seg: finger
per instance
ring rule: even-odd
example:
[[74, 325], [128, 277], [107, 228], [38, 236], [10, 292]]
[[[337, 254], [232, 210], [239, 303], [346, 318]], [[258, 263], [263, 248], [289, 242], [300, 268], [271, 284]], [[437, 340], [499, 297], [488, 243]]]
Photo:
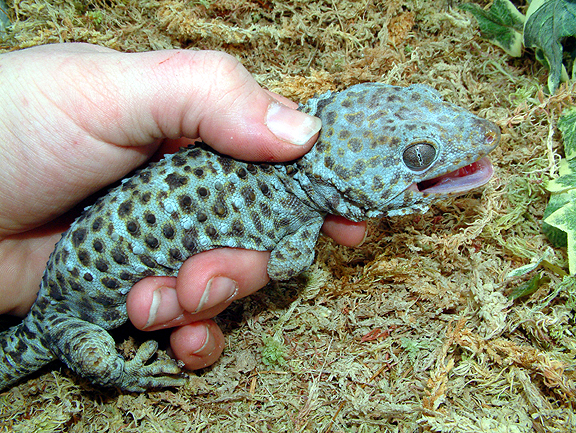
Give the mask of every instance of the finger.
[[267, 264], [271, 253], [250, 250], [227, 248], [223, 248], [205, 252], [192, 257], [185, 262], [179, 272], [176, 287], [180, 304], [187, 311], [197, 313], [207, 310], [224, 302], [228, 304], [233, 300], [245, 297], [263, 287], [269, 280], [267, 272]]
[[246, 296], [262, 288], [269, 280], [266, 269], [270, 253], [239, 249], [223, 248], [200, 253], [188, 259], [181, 268], [177, 277], [150, 277], [142, 280], [134, 285], [127, 298], [127, 309], [130, 320], [137, 328], [148, 330], [177, 326], [213, 317], [226, 308], [232, 301]]
[[[47, 79], [35, 78], [41, 81], [45, 92], [53, 92], [50, 96], [58, 101], [59, 108], [70, 116], [89, 133], [105, 142], [126, 146], [150, 144], [159, 138], [200, 137], [222, 152], [238, 158], [262, 161], [295, 159], [309, 149], [321, 125], [320, 120], [279, 102], [282, 98], [262, 89], [246, 69], [233, 57], [222, 52], [206, 51], [171, 50], [134, 54], [118, 53], [114, 51], [78, 54], [72, 63], [66, 50], [63, 54], [52, 48], [38, 47], [29, 50], [33, 54], [48, 54], [55, 70]], [[75, 78], [73, 87], [69, 86], [71, 76]], [[69, 79], [62, 83], [64, 77]]]
[[322, 232], [328, 236], [333, 238], [336, 242], [342, 245], [351, 247], [356, 246], [360, 246], [365, 240], [367, 225], [365, 221], [359, 222], [354, 222], [340, 216], [330, 215], [325, 219], [322, 229]]
[[218, 326], [211, 320], [207, 320], [180, 327], [171, 333], [170, 343], [173, 351], [176, 358], [184, 362], [186, 368], [192, 370], [200, 369], [212, 364], [218, 359], [222, 352], [224, 347], [224, 337]]

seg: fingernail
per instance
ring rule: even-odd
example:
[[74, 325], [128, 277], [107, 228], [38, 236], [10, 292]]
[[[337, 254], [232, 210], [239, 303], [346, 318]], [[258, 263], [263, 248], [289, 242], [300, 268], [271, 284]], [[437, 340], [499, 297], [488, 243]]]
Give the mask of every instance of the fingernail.
[[[208, 326], [206, 324], [204, 327], [206, 332], [206, 336], [203, 345], [198, 349], [192, 352], [192, 354], [196, 355], [200, 354], [206, 349], [210, 342], [211, 338], [211, 334]], [[211, 352], [207, 353], [209, 354], [201, 354], [205, 356], [210, 354]]]
[[280, 103], [273, 102], [269, 105], [266, 117], [266, 124], [270, 131], [277, 137], [281, 139], [297, 145], [305, 145], [321, 128], [321, 119], [292, 109]]
[[359, 244], [355, 245], [355, 247], [359, 247], [363, 245], [367, 238], [368, 234], [368, 229], [366, 228], [364, 232], [364, 234], [363, 238]]
[[169, 287], [163, 286], [156, 289], [153, 293], [153, 297], [149, 311], [149, 315], [146, 323], [143, 329], [146, 329], [160, 323], [172, 321], [182, 316], [184, 310], [180, 305], [177, 298], [176, 289]]
[[226, 277], [217, 276], [210, 279], [195, 311], [195, 313], [214, 306], [231, 299], [238, 292], [238, 284], [233, 280]]

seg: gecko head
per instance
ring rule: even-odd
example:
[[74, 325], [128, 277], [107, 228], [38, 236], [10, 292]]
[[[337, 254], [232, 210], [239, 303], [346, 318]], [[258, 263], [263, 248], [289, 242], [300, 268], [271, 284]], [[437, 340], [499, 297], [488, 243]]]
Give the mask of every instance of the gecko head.
[[463, 194], [488, 182], [493, 172], [492, 166], [486, 155], [499, 143], [500, 133], [498, 126], [442, 99], [439, 93], [427, 86], [417, 85], [406, 87], [391, 86], [378, 83], [365, 83], [351, 87], [340, 93], [328, 93], [308, 102], [302, 109], [319, 117], [324, 123], [317, 143], [312, 151], [303, 158], [306, 171], [316, 180], [318, 191], [322, 191], [332, 212], [354, 219], [425, 212], [432, 201], [447, 196]]

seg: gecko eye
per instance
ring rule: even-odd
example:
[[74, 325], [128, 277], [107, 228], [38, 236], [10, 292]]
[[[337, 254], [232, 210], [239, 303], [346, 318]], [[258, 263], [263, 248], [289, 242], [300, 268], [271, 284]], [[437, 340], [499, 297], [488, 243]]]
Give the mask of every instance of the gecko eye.
[[403, 152], [403, 163], [410, 169], [416, 171], [422, 171], [426, 169], [434, 162], [436, 155], [436, 149], [432, 144], [424, 142], [420, 142], [409, 145]]

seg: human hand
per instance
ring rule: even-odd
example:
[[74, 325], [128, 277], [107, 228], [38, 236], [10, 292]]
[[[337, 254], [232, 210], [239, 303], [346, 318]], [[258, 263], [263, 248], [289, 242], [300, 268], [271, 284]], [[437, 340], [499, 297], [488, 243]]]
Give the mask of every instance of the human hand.
[[[0, 55], [0, 165], [3, 169], [0, 186], [0, 312], [24, 316], [34, 301], [47, 260], [61, 234], [71, 221], [68, 211], [84, 198], [122, 177], [147, 160], [162, 145], [167, 151], [175, 151], [185, 137], [192, 139], [200, 137], [218, 151], [240, 159], [258, 161], [283, 161], [297, 158], [310, 149], [320, 126], [318, 120], [295, 110], [296, 104], [280, 96], [262, 89], [237, 61], [223, 53], [203, 51], [165, 51], [134, 54], [123, 54], [105, 48], [83, 44], [61, 44], [46, 46]], [[266, 269], [269, 253], [235, 249], [218, 249], [198, 254], [185, 261], [177, 277], [149, 277], [137, 283], [129, 293], [127, 307], [130, 319], [138, 328], [151, 330], [166, 327], [179, 327], [172, 333], [171, 344], [175, 355], [191, 369], [205, 367], [217, 359], [223, 348], [223, 335], [211, 318], [227, 307], [233, 300], [249, 295], [265, 285], [268, 280]], [[333, 217], [326, 220], [324, 231], [343, 245], [360, 244], [366, 226]]]

